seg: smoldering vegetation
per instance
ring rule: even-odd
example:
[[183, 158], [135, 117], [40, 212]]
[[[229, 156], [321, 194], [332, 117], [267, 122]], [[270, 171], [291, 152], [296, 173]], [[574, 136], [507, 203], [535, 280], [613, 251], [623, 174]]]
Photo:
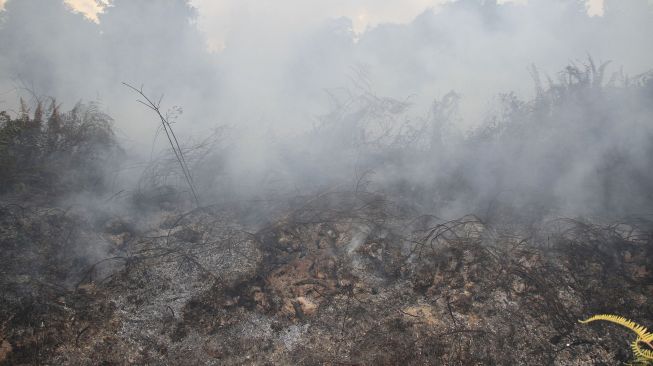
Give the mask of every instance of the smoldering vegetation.
[[[324, 108], [305, 121], [311, 128], [290, 128], [296, 120], [272, 130], [266, 124], [218, 125], [201, 134], [184, 130], [188, 119], [211, 120], [209, 105], [166, 108], [169, 99], [192, 100], [190, 71], [179, 77], [180, 91], [161, 99], [152, 89], [114, 89], [108, 103], [79, 103], [67, 112], [58, 102], [32, 92], [0, 115], [0, 291], [0, 364], [390, 364], [544, 364], [548, 365], [615, 364], [633, 360], [620, 329], [579, 325], [577, 320], [599, 312], [619, 314], [652, 325], [653, 267], [653, 72], [630, 73], [587, 56], [551, 74], [531, 65], [523, 84], [529, 84], [533, 94], [498, 90], [477, 124], [469, 124], [465, 93], [444, 92], [425, 104], [422, 97], [402, 97], [376, 89], [371, 65], [347, 68], [348, 82], [337, 88], [326, 88]], [[512, 16], [546, 8], [539, 2], [524, 7], [459, 1], [443, 10], [457, 19], [483, 19], [491, 29], [514, 22]], [[117, 42], [115, 19], [132, 19], [140, 5], [117, 2], [99, 18], [107, 38]], [[118, 115], [134, 113], [155, 127], [147, 137], [133, 137], [106, 111], [128, 102]], [[155, 12], [169, 15], [194, 13], [188, 3], [170, 1]], [[370, 47], [379, 32], [389, 32], [394, 26], [382, 25], [360, 36], [358, 48]], [[237, 107], [249, 109], [240, 118], [265, 110], [266, 100], [243, 107], [238, 98], [226, 97]], [[6, 16], [32, 7], [9, 1]], [[194, 39], [196, 29], [181, 21], [182, 36]], [[420, 30], [430, 16], [426, 13], [410, 24]], [[147, 79], [151, 69], [123, 67]], [[163, 54], [155, 47], [143, 49], [142, 58]], [[449, 22], [430, 30], [448, 35]], [[130, 138], [148, 149], [132, 149]], [[623, 19], [609, 13], [609, 6], [604, 19]], [[220, 95], [207, 84], [210, 98]], [[192, 55], [198, 44], [186, 43]], [[4, 22], [19, 27], [16, 18]]]

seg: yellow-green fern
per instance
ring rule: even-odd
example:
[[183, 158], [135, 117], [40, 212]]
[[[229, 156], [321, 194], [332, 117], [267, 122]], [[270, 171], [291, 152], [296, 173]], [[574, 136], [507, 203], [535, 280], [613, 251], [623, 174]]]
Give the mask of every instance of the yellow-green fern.
[[[635, 356], [636, 363], [644, 365], [653, 365], [653, 333], [648, 332], [647, 328], [621, 316], [605, 314], [593, 316], [585, 320], [578, 321], [583, 324], [595, 321], [608, 321], [625, 327], [632, 331], [637, 335], [637, 339], [631, 343], [631, 348]], [[643, 344], [650, 349], [642, 348]]]

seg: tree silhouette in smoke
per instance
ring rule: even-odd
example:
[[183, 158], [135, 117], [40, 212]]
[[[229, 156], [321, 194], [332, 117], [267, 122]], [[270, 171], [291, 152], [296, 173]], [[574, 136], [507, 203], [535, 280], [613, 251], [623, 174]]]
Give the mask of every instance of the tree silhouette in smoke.
[[[100, 46], [100, 35], [96, 25], [78, 13], [73, 13], [62, 1], [16, 0], [7, 2], [0, 26], [0, 62], [6, 78], [19, 78], [30, 84], [34, 84], [38, 91], [54, 95], [66, 94], [73, 89], [82, 87], [97, 71], [96, 55]], [[83, 76], [84, 83], [77, 80], [78, 76]], [[92, 89], [83, 90], [92, 93]]]
[[102, 33], [103, 48], [107, 59], [111, 61], [109, 66], [117, 79], [138, 83], [144, 83], [155, 90], [189, 86], [196, 88], [212, 88], [211, 77], [214, 73], [204, 37], [196, 27], [197, 11], [185, 0], [138, 1], [116, 0], [99, 17], [99, 27]]

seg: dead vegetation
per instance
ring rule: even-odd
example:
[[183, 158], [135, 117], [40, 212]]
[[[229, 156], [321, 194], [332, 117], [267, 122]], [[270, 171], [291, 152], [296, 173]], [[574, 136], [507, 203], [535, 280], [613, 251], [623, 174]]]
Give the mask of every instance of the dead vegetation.
[[[104, 225], [107, 236], [126, 235], [129, 239], [116, 241], [115, 255], [74, 272], [78, 282], [68, 286], [35, 286], [37, 276], [29, 274], [21, 291], [18, 280], [4, 276], [2, 293], [15, 295], [5, 297], [1, 333], [8, 344], [5, 361], [14, 365], [46, 361], [62, 364], [132, 363], [167, 364], [534, 364], [568, 365], [587, 364], [612, 364], [629, 359], [618, 332], [608, 327], [581, 327], [576, 320], [601, 311], [623, 314], [650, 325], [653, 312], [649, 299], [653, 292], [651, 240], [649, 223], [598, 226], [575, 220], [554, 220], [523, 237], [492, 227], [472, 216], [445, 222], [432, 217], [418, 216], [371, 193], [342, 192], [298, 199], [274, 208], [255, 202], [228, 207], [206, 207], [179, 214], [163, 211], [156, 224], [139, 234], [120, 221]], [[28, 214], [4, 209], [5, 228], [14, 227], [10, 220], [24, 220], [40, 226], [53, 219], [51, 214]], [[263, 209], [276, 212], [274, 221], [244, 227], [238, 219]], [[15, 257], [35, 264], [39, 259], [24, 256], [38, 252], [39, 245], [20, 246]], [[52, 259], [39, 261], [51, 265], [59, 261]], [[33, 295], [19, 293], [29, 288]]]
[[0, 177], [0, 192], [40, 192], [60, 195], [67, 192], [85, 190], [97, 192], [105, 189], [111, 170], [117, 167], [117, 158], [121, 153], [112, 129], [112, 119], [100, 110], [99, 105], [92, 103], [85, 104], [79, 103], [70, 112], [62, 113], [57, 103], [53, 98], [46, 109], [44, 102], [37, 101], [33, 111], [21, 99], [21, 108], [17, 116], [13, 117], [8, 113], [0, 111], [0, 169], [3, 173]]
[[[619, 141], [604, 149], [604, 136], [623, 131], [610, 127], [633, 103], [639, 108], [653, 84], [650, 77], [617, 86], [602, 81], [604, 69], [590, 62], [586, 68], [572, 67], [528, 104], [506, 94], [504, 109], [489, 127], [447, 146], [443, 127], [456, 115], [456, 94], [447, 95], [418, 126], [409, 127], [401, 115], [409, 105], [365, 93], [352, 104], [341, 105], [313, 135], [314, 148], [335, 152], [326, 164], [308, 157], [297, 174], [308, 176], [298, 194], [282, 193], [246, 199], [233, 195], [210, 205], [198, 200], [233, 191], [218, 189], [214, 137], [185, 149], [170, 135], [173, 154], [151, 161], [135, 191], [117, 192], [97, 205], [58, 207], [55, 200], [16, 199], [16, 192], [52, 192], [53, 199], [71, 191], [100, 189], [116, 149], [108, 118], [93, 107], [79, 106], [67, 114], [59, 114], [54, 103], [47, 113], [25, 109], [17, 118], [0, 113], [2, 188], [6, 193], [0, 202], [0, 292], [0, 364], [65, 364], [366, 365], [514, 365], [609, 365], [630, 360], [620, 331], [610, 327], [582, 326], [576, 321], [598, 313], [612, 313], [653, 325], [653, 223], [645, 211], [650, 208], [648, 158], [634, 165], [634, 155]], [[354, 150], [360, 159], [354, 189], [320, 190], [310, 180], [330, 182], [330, 170]], [[554, 185], [580, 166], [593, 168], [579, 182], [591, 182], [592, 205], [585, 207], [588, 197]], [[553, 218], [564, 198], [578, 198], [574, 205], [597, 215], [591, 219]], [[574, 138], [590, 134], [597, 150], [586, 154]], [[538, 138], [542, 133], [560, 140], [559, 150], [547, 150]], [[617, 100], [619, 108], [594, 123], [605, 101]], [[453, 206], [476, 213], [446, 220]], [[108, 203], [120, 200], [123, 209], [114, 212]], [[406, 178], [422, 169], [424, 180]], [[537, 189], [527, 183], [542, 178]], [[627, 126], [641, 126], [638, 119]]]

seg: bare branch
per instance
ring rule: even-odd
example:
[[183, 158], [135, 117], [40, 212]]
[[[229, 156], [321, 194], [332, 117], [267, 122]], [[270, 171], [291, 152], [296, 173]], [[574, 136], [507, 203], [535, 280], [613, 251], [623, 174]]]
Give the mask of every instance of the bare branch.
[[144, 98], [145, 102], [141, 100], [137, 100], [137, 101], [155, 112], [159, 118], [164, 131], [177, 160], [180, 166], [186, 181], [189, 187], [197, 208], [200, 206], [198, 196], [193, 181], [192, 176], [185, 159], [181, 148], [177, 138], [167, 117], [160, 110], [160, 106], [163, 95], [156, 105], [143, 91], [143, 86], [139, 89], [127, 83], [123, 82], [122, 84], [129, 88]]

